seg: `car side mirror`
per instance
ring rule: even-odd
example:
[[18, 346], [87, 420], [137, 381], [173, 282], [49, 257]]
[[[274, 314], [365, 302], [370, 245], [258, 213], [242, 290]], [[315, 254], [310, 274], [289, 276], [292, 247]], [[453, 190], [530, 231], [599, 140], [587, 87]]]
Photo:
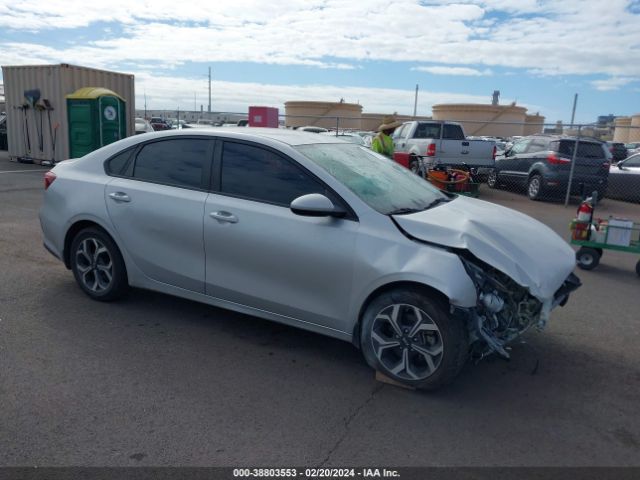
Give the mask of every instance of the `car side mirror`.
[[334, 205], [330, 199], [321, 194], [314, 193], [301, 196], [293, 200], [290, 205], [290, 209], [294, 214], [303, 216], [322, 217], [328, 216], [339, 217], [344, 217], [347, 213], [342, 207]]
[[508, 149], [504, 151], [503, 155], [506, 157], [512, 156], [513, 154], [512, 155], [512, 150], [510, 149]]

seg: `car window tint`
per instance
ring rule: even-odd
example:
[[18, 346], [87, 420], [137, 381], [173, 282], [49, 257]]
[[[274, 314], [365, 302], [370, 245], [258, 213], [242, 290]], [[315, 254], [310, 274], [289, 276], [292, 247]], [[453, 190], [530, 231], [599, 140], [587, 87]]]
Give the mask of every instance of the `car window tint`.
[[459, 125], [453, 125], [445, 124], [443, 128], [443, 139], [456, 140], [464, 140], [465, 138], [462, 129]]
[[145, 145], [138, 154], [136, 159], [133, 177], [137, 179], [154, 182], [190, 188], [202, 188], [202, 171], [205, 165], [209, 160], [209, 139], [172, 139], [156, 142]]
[[[579, 142], [578, 147], [577, 156], [583, 158], [588, 158], [601, 159], [605, 158], [605, 151], [602, 145], [603, 144], [587, 142]], [[573, 155], [575, 145], [575, 141], [571, 140], [563, 140], [559, 142], [558, 153], [562, 155], [572, 157]]]
[[305, 194], [316, 193], [326, 194], [325, 188], [312, 178], [299, 167], [286, 159], [268, 150], [244, 144], [225, 142], [223, 149], [221, 183], [221, 191], [225, 193], [274, 204], [288, 206], [296, 198]]
[[441, 124], [419, 124], [414, 134], [414, 138], [435, 138], [440, 139], [440, 130]]
[[106, 170], [108, 174], [113, 175], [123, 175], [128, 161], [131, 156], [133, 149], [129, 149], [118, 154], [107, 161], [106, 166]]

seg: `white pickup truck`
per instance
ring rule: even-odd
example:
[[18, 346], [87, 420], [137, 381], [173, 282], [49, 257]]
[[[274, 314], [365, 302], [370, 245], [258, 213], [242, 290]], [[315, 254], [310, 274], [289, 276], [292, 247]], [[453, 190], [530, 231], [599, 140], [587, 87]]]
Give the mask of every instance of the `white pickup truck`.
[[465, 166], [483, 170], [494, 168], [496, 150], [494, 142], [482, 140], [467, 140], [462, 127], [459, 123], [433, 120], [435, 121], [415, 121], [407, 122], [395, 130], [393, 136], [395, 153], [394, 160], [418, 174], [420, 160], [424, 162], [426, 167], [435, 166]]

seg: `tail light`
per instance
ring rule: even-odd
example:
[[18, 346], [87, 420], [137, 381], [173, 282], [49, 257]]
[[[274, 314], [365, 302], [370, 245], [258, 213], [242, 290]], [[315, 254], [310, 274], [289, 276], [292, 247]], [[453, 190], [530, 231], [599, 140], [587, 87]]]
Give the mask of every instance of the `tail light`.
[[57, 178], [54, 172], [52, 171], [47, 171], [44, 176], [44, 187], [46, 191], [56, 179]]
[[556, 154], [552, 153], [548, 155], [546, 159], [549, 164], [558, 165], [562, 165], [569, 164], [572, 160], [560, 157], [559, 158]]
[[604, 163], [603, 161], [602, 167], [605, 169], [609, 169], [610, 165], [611, 167], [611, 162], [607, 161], [605, 161]]
[[494, 144], [493, 150], [493, 154], [492, 152], [493, 158], [495, 160], [497, 152], [497, 149], [495, 145]]
[[435, 143], [430, 143], [427, 148], [426, 155], [426, 156], [430, 157], [434, 157], [436, 154], [436, 147]]

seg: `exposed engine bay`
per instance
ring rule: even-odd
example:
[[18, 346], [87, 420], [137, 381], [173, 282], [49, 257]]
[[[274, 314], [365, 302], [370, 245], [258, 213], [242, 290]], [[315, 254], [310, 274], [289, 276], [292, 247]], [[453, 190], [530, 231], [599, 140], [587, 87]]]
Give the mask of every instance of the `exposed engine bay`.
[[476, 307], [468, 310], [469, 322], [469, 331], [472, 357], [480, 359], [494, 352], [506, 358], [510, 358], [506, 345], [534, 326], [541, 330], [545, 327], [550, 310], [558, 305], [564, 305], [568, 298], [569, 293], [580, 286], [580, 280], [572, 273], [558, 291], [553, 299], [543, 302], [531, 295], [528, 289], [518, 284], [508, 276], [476, 258], [468, 252], [462, 252], [460, 257], [468, 273], [476, 287], [478, 301]]

